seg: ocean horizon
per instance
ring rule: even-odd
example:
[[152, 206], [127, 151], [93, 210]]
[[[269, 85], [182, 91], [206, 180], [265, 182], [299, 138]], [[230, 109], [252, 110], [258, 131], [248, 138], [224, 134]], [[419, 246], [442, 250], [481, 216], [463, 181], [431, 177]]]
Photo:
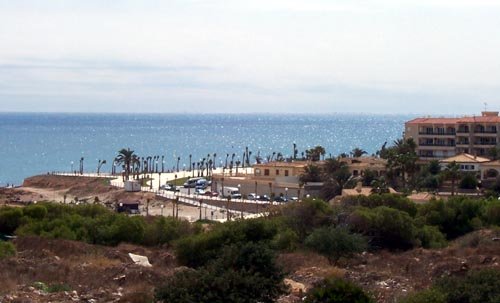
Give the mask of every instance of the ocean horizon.
[[20, 185], [25, 177], [55, 171], [68, 171], [78, 169], [80, 158], [84, 157], [84, 172], [96, 172], [99, 160], [106, 160], [107, 164], [102, 167], [101, 172], [110, 172], [113, 159], [121, 148], [130, 148], [140, 156], [165, 156], [165, 170], [176, 168], [177, 158], [182, 157], [178, 164], [181, 170], [185, 167], [189, 168], [189, 153], [193, 162], [205, 157], [209, 154], [217, 153], [217, 167], [225, 160], [225, 155], [234, 153], [241, 158], [246, 146], [252, 153], [252, 160], [259, 153], [263, 157], [279, 151], [285, 156], [292, 156], [294, 141], [300, 153], [317, 145], [325, 147], [327, 156], [348, 153], [355, 147], [362, 148], [370, 154], [374, 153], [387, 141], [389, 145], [395, 140], [402, 137], [405, 121], [412, 119], [417, 115], [383, 114], [259, 114], [202, 114], [154, 113], [150, 114], [116, 113], [50, 113], [0, 112], [0, 187], [9, 184]]

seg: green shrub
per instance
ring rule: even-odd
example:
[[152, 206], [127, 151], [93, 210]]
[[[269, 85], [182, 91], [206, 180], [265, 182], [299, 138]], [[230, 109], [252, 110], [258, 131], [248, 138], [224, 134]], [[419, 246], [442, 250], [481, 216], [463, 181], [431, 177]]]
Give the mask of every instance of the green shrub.
[[156, 290], [156, 298], [161, 302], [192, 303], [233, 302], [273, 302], [286, 291], [283, 282], [283, 272], [275, 265], [273, 253], [262, 244], [250, 243], [225, 246], [220, 252], [220, 255], [205, 266], [197, 270], [191, 269], [180, 271], [167, 278], [164, 284]]
[[402, 303], [447, 303], [446, 296], [447, 295], [443, 293], [439, 290], [434, 288], [430, 288], [430, 289], [425, 290], [411, 294], [399, 302]]
[[498, 200], [491, 200], [486, 207], [485, 212], [485, 218], [488, 223], [492, 225], [495, 225], [500, 226], [500, 201]]
[[299, 239], [298, 235], [291, 229], [287, 228], [283, 230], [279, 232], [278, 232], [272, 241], [272, 247], [278, 250], [293, 251], [298, 247]]
[[451, 197], [448, 201], [438, 200], [431, 200], [430, 202], [420, 206], [418, 216], [422, 218], [426, 225], [433, 225], [438, 227], [442, 233], [446, 235], [448, 239], [453, 239], [472, 231], [479, 226], [481, 226], [481, 218], [485, 208], [486, 202], [483, 200], [472, 199], [465, 197]]
[[367, 249], [367, 242], [365, 238], [358, 234], [352, 234], [347, 229], [338, 227], [323, 227], [313, 231], [306, 239], [305, 242], [306, 246], [312, 250], [326, 257], [331, 264], [336, 264], [341, 257], [350, 257]]
[[416, 243], [417, 239], [416, 237], [417, 231], [412, 217], [406, 212], [384, 206], [380, 206], [372, 209], [361, 207], [352, 212], [348, 219], [348, 222], [351, 229], [366, 236], [370, 237], [372, 246], [393, 249], [405, 249], [413, 247]]
[[15, 256], [16, 254], [16, 249], [14, 245], [10, 242], [2, 241], [0, 241], [0, 259], [6, 258], [8, 257]]
[[422, 247], [427, 248], [442, 248], [447, 246], [446, 236], [440, 232], [438, 228], [434, 226], [430, 226], [426, 225], [418, 230], [417, 236], [421, 243]]
[[198, 234], [188, 237], [183, 238], [175, 243], [175, 248], [177, 259], [181, 264], [192, 267], [199, 267], [206, 264], [209, 261], [216, 258], [219, 254], [224, 245], [230, 245], [239, 243], [252, 242], [256, 243], [262, 241], [268, 243], [274, 238], [277, 232], [277, 228], [273, 221], [262, 219], [253, 219], [231, 222], [227, 222], [223, 224], [215, 225], [211, 231], [206, 233]]
[[448, 303], [460, 303], [464, 302], [471, 303], [496, 303], [500, 302], [500, 271], [497, 269], [484, 269], [482, 270], [469, 272], [465, 277], [455, 276], [443, 278], [436, 283], [436, 288], [446, 294]]
[[360, 195], [347, 197], [342, 200], [342, 206], [360, 206], [368, 208], [375, 208], [380, 206], [384, 206], [396, 209], [407, 213], [414, 218], [417, 212], [417, 208], [416, 204], [407, 198], [399, 195], [391, 194], [382, 194], [380, 195], [376, 195], [364, 196]]
[[478, 185], [478, 181], [476, 177], [472, 174], [465, 174], [460, 181], [459, 187], [462, 189], [476, 189]]
[[361, 288], [350, 282], [337, 278], [329, 278], [307, 292], [305, 303], [370, 303], [374, 302]]
[[0, 210], [0, 233], [9, 234], [13, 234], [16, 229], [21, 225], [21, 220], [23, 216], [23, 212], [21, 208], [2, 207]]
[[303, 239], [314, 229], [323, 226], [330, 225], [332, 222], [332, 218], [333, 210], [329, 204], [319, 199], [306, 199], [301, 203], [292, 203], [286, 206], [281, 209], [281, 214], [284, 218], [285, 224], [293, 230], [299, 237], [299, 239]]
[[[44, 206], [46, 205], [37, 204], [33, 204], [28, 206], [23, 209], [23, 214], [28, 217], [32, 219], [40, 219], [38, 220], [45, 218], [48, 212], [46, 207]], [[46, 204], [48, 203], [43, 203]]]

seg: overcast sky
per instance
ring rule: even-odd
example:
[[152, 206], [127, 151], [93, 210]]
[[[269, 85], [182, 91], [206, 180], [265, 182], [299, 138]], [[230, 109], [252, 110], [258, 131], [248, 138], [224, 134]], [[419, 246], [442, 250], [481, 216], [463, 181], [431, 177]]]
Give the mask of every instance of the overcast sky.
[[244, 0], [210, 1], [194, 0], [138, 1], [66, 0], [56, 1], [0, 0], [0, 111], [115, 112], [290, 112], [328, 113], [341, 112], [446, 114], [480, 113], [487, 101], [489, 109], [500, 109], [500, 0], [388, 0], [374, 1], [352, 0]]

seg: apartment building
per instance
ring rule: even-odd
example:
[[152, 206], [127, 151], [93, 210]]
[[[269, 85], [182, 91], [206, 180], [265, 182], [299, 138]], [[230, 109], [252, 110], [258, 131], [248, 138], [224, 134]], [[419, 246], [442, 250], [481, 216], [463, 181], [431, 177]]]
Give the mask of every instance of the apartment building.
[[500, 119], [499, 112], [493, 111], [483, 111], [480, 116], [474, 116], [458, 118], [417, 118], [405, 123], [405, 130], [404, 135], [405, 139], [409, 138], [413, 138], [417, 145], [417, 155], [423, 160], [442, 159], [465, 153], [477, 156], [487, 156], [489, 150], [497, 146], [500, 141]]

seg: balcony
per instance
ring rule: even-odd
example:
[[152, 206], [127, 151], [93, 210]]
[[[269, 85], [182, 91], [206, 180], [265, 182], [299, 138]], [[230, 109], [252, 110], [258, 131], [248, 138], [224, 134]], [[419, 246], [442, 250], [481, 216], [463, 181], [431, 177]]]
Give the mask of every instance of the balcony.
[[475, 130], [474, 133], [476, 134], [480, 133], [481, 134], [497, 134], [497, 130]]
[[446, 147], [455, 147], [455, 144], [449, 143], [420, 143], [419, 146], [429, 146]]
[[431, 132], [426, 131], [422, 132], [419, 132], [419, 135], [426, 136], [454, 136], [457, 134], [454, 132]]
[[489, 142], [475, 142], [474, 145], [477, 146], [496, 146], [497, 144], [497, 142], [496, 141], [493, 141]]
[[470, 133], [470, 130], [468, 129], [459, 129], [455, 132], [458, 133]]

